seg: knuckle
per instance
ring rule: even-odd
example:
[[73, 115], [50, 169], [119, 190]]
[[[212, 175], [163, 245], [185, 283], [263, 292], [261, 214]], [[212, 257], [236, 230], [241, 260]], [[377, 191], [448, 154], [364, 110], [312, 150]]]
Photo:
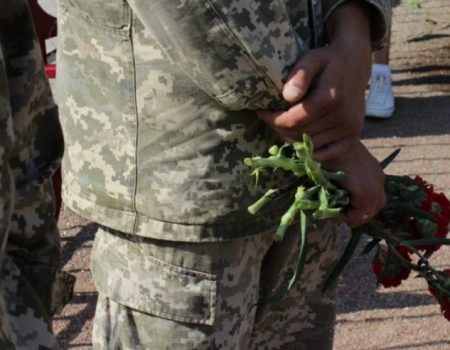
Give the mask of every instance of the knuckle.
[[329, 90], [329, 104], [333, 105], [331, 106], [336, 106], [340, 104], [343, 98], [339, 88], [333, 87], [331, 87]]
[[291, 129], [295, 128], [297, 125], [297, 121], [295, 117], [294, 116], [290, 116], [290, 117], [286, 119], [283, 126], [286, 128]]
[[299, 67], [297, 71], [294, 74], [293, 79], [290, 80], [295, 84], [293, 85], [301, 85], [308, 81], [309, 77], [309, 74], [306, 69], [302, 66], [303, 67]]

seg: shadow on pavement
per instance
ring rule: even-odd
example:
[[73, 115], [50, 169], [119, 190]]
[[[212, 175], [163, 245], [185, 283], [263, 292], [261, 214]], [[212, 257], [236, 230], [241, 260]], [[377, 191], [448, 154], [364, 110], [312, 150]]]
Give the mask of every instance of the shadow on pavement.
[[[402, 344], [401, 347], [397, 346], [382, 347], [377, 349], [378, 350], [390, 350], [409, 349], [413, 349], [417, 348], [424, 349], [424, 348], [431, 349], [432, 346], [434, 350], [435, 349], [449, 349], [450, 347], [450, 341], [444, 340], [440, 341], [426, 342], [418, 343]], [[366, 349], [362, 349], [360, 350], [364, 350]]]
[[427, 34], [420, 36], [408, 40], [406, 41], [410, 43], [415, 42], [421, 42], [436, 39], [446, 38], [450, 37], [450, 35], [448, 34]]
[[[408, 137], [434, 135], [450, 135], [450, 95], [443, 96], [421, 97], [415, 97], [411, 98], [405, 97], [396, 97], [396, 111], [394, 116], [388, 119], [366, 118], [366, 124], [363, 137], [367, 139], [373, 138]], [[446, 77], [448, 84], [450, 84], [450, 77]]]
[[[71, 301], [71, 305], [80, 304], [85, 305], [75, 314], [54, 317], [54, 321], [61, 321], [66, 322], [65, 326], [57, 335], [57, 339], [62, 348], [66, 349], [70, 347], [71, 341], [79, 335], [83, 330], [86, 320], [90, 320], [94, 317], [97, 298], [97, 292], [83, 292], [81, 293], [76, 293]], [[92, 344], [84, 344], [90, 348]], [[77, 347], [82, 345], [76, 344]]]
[[[436, 305], [435, 299], [430, 295], [402, 292], [379, 293], [376, 289], [375, 283], [373, 289], [365, 289], [363, 293], [359, 293], [355, 301], [355, 292], [350, 292], [350, 291], [340, 298], [338, 313], [340, 314], [366, 310], [395, 309], [401, 309], [407, 307], [414, 307], [428, 305]], [[351, 288], [348, 284], [345, 288]], [[424, 317], [427, 315], [421, 315], [418, 317]]]
[[[63, 246], [63, 258], [62, 265], [65, 266], [71, 259], [76, 252], [83, 247], [87, 247], [84, 245], [88, 242], [91, 242], [94, 238], [95, 233], [98, 227], [97, 223], [89, 223], [89, 224], [81, 226], [79, 232], [74, 236], [70, 236], [61, 238]], [[71, 227], [66, 229], [75, 229], [78, 227]]]
[[[394, 74], [403, 73], [419, 73], [438, 72], [449, 71], [449, 76], [448, 78], [450, 82], [450, 65], [444, 65], [432, 64], [434, 65], [417, 66], [413, 67], [409, 67], [392, 69], [392, 73]], [[393, 83], [396, 85], [401, 85], [395, 81]]]

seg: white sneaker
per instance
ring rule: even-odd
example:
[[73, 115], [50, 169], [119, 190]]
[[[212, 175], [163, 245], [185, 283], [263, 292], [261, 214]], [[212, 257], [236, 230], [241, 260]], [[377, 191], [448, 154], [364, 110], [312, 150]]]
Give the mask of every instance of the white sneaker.
[[373, 71], [370, 79], [369, 92], [366, 101], [365, 114], [369, 117], [388, 118], [392, 116], [394, 112], [395, 108], [394, 101], [394, 96], [392, 88], [391, 79], [390, 74], [386, 74], [374, 71]]

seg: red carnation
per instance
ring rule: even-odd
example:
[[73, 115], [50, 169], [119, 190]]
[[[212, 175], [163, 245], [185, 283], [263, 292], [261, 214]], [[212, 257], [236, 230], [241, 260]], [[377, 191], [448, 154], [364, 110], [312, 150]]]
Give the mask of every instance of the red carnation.
[[[443, 220], [440, 225], [439, 222], [432, 221], [427, 219], [423, 219], [411, 218], [408, 227], [408, 231], [413, 239], [419, 239], [437, 237], [445, 237], [447, 233], [447, 229], [445, 226], [445, 235], [443, 232]], [[435, 252], [442, 246], [435, 243], [435, 245], [416, 245], [415, 248], [420, 251], [426, 251]], [[436, 216], [434, 220], [439, 220]]]
[[[408, 230], [414, 239], [437, 237], [442, 238], [447, 237], [448, 231], [448, 226], [450, 222], [450, 202], [443, 193], [436, 193], [431, 185], [427, 184], [422, 178], [416, 177], [414, 180], [426, 190], [427, 198], [421, 203], [420, 208], [435, 216], [433, 222], [425, 219], [421, 219], [411, 218], [409, 223]], [[424, 245], [415, 247], [419, 250], [424, 250], [434, 252], [438, 250], [441, 246], [439, 245]]]
[[417, 175], [416, 175], [414, 179], [413, 179], [418, 185], [422, 186], [426, 187], [425, 186], [429, 184], [421, 177]]
[[[427, 196], [427, 197], [422, 203], [420, 207], [424, 210], [429, 211], [435, 214], [440, 213], [449, 219], [450, 219], [450, 202], [443, 193], [439, 192], [435, 192], [433, 186], [429, 184], [424, 180], [417, 175], [414, 180], [419, 186], [423, 188]], [[437, 211], [435, 208], [435, 205], [438, 205]]]
[[[390, 287], [395, 287], [401, 284], [402, 281], [408, 278], [411, 271], [411, 269], [405, 266], [399, 258], [391, 250], [385, 251], [387, 250], [378, 249], [377, 255], [375, 257], [372, 264], [372, 268], [378, 282], [387, 288]], [[407, 247], [396, 247], [397, 252], [407, 260], [411, 262], [411, 258], [409, 256]]]
[[434, 190], [433, 185], [429, 183], [419, 176], [415, 176], [414, 180], [419, 187], [421, 187], [427, 194], [431, 194]]
[[441, 214], [438, 214], [436, 217], [437, 224], [438, 228], [435, 236], [438, 237], [444, 238], [447, 237], [448, 231], [448, 226], [450, 221], [449, 218], [448, 218]]
[[433, 192], [432, 197], [432, 199], [433, 203], [437, 203], [439, 205], [440, 209], [440, 214], [450, 220], [450, 202], [443, 193], [437, 193]]

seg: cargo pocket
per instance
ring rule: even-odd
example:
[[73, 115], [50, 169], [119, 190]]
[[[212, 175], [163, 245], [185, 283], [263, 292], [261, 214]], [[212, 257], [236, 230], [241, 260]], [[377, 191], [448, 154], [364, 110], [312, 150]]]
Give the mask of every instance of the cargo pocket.
[[92, 252], [91, 266], [93, 277], [99, 292], [107, 296], [114, 301], [130, 308], [162, 318], [180, 322], [208, 325], [213, 325], [215, 318], [216, 296], [216, 277], [211, 274], [175, 266], [151, 256], [142, 256], [137, 243], [115, 234], [108, 233], [99, 228], [96, 236]]

